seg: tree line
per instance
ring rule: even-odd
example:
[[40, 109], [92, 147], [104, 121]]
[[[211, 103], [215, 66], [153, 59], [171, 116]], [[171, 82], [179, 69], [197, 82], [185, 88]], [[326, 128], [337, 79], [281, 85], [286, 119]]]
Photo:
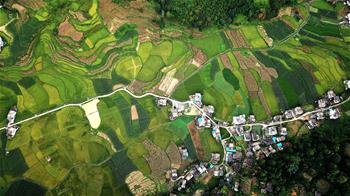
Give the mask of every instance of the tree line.
[[329, 195], [342, 195], [342, 193], [350, 193], [350, 182], [349, 178], [350, 174], [350, 117], [346, 116], [337, 122], [329, 121], [325, 123], [319, 128], [303, 136], [291, 138], [288, 145], [283, 152], [274, 154], [271, 158], [259, 160], [257, 164], [258, 169], [257, 176], [259, 181], [268, 182], [272, 182], [274, 189], [274, 193], [290, 193], [293, 189], [297, 191], [303, 191], [309, 193], [313, 193], [317, 192]]
[[264, 19], [269, 19], [276, 16], [281, 7], [295, 5], [298, 0], [267, 0], [268, 3], [264, 4], [260, 4], [253, 0], [209, 0], [154, 0], [157, 4], [157, 10], [163, 20], [160, 22], [164, 22], [164, 19], [172, 19], [179, 22], [184, 25], [191, 27], [202, 29], [211, 26], [223, 26], [231, 24], [235, 22], [235, 18], [239, 15], [245, 16], [247, 20]]

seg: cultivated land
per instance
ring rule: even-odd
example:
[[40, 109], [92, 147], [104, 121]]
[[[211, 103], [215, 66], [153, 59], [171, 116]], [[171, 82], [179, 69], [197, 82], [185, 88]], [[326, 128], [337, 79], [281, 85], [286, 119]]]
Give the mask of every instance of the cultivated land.
[[[135, 193], [167, 191], [165, 176], [160, 169], [170, 169], [172, 164], [182, 172], [189, 162], [199, 159], [209, 160], [213, 151], [223, 154], [221, 146], [206, 131], [193, 135], [191, 129], [192, 116], [184, 116], [169, 122], [168, 115], [169, 107], [158, 109], [154, 97], [161, 96], [180, 101], [187, 101], [189, 96], [199, 91], [204, 97], [203, 103], [215, 106], [215, 118], [231, 122], [233, 115], [254, 114], [259, 121], [266, 120], [283, 110], [300, 105], [310, 105], [330, 88], [340, 93], [343, 89], [343, 79], [350, 78], [350, 49], [349, 44], [350, 30], [337, 25], [342, 18], [337, 16], [344, 11], [343, 5], [331, 6], [320, 0], [298, 5], [299, 17], [286, 15], [275, 18], [271, 21], [231, 27], [222, 30], [212, 29], [190, 33], [175, 25], [167, 25], [163, 31], [147, 17], [155, 15], [153, 9], [145, 6], [144, 11], [139, 10], [146, 2], [133, 2], [130, 8], [123, 8], [109, 1], [83, 1], [72, 4], [59, 11], [46, 2], [24, 1], [9, 6], [17, 10], [10, 13], [0, 10], [0, 36], [9, 44], [0, 52], [0, 127], [6, 126], [6, 116], [11, 106], [16, 105], [18, 109], [16, 123], [25, 120], [14, 139], [6, 141], [6, 136], [2, 133], [0, 167], [0, 188], [8, 187], [17, 180], [24, 178], [45, 188], [52, 194], [97, 195], [124, 195]], [[190, 160], [182, 161], [175, 155], [169, 155], [171, 145], [185, 146], [189, 152]], [[131, 10], [134, 17], [127, 17], [126, 10]], [[136, 182], [130, 182], [134, 178], [138, 178]], [[6, 157], [5, 150], [10, 152]], [[172, 146], [171, 151], [177, 150]]]

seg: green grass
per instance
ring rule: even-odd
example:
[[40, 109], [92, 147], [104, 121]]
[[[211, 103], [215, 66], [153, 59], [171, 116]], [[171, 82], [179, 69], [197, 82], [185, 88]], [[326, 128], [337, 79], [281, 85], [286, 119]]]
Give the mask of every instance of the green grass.
[[161, 68], [165, 66], [164, 62], [162, 60], [159, 56], [150, 56], [146, 62], [145, 62], [140, 71], [138, 75], [137, 74], [137, 79], [145, 82], [149, 82], [156, 78], [156, 77], [161, 69]]
[[226, 45], [219, 32], [213, 32], [200, 39], [195, 39], [191, 40], [191, 43], [195, 46], [202, 50], [206, 55], [209, 58], [214, 56], [226, 50]]
[[257, 26], [251, 25], [249, 26], [245, 26], [240, 29], [241, 30], [248, 41], [253, 48], [262, 48], [267, 47], [267, 46], [265, 42], [260, 35], [256, 27]]
[[4, 25], [5, 24], [9, 21], [8, 14], [8, 12], [4, 9], [0, 9], [0, 26]]

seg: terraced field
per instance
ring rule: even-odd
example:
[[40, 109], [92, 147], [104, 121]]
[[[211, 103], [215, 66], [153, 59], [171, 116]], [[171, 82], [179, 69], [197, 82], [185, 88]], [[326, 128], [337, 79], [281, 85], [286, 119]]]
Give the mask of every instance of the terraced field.
[[[292, 14], [276, 17], [272, 21], [255, 23], [223, 29], [212, 28], [201, 32], [189, 32], [174, 25], [161, 29], [147, 17], [155, 14], [152, 8], [136, 4], [129, 8], [121, 7], [109, 1], [82, 1], [65, 4], [58, 10], [48, 2], [27, 1], [13, 6], [13, 12], [0, 10], [0, 27], [9, 21], [7, 27], [0, 29], [0, 35], [7, 43], [0, 56], [0, 127], [6, 126], [7, 111], [15, 104], [18, 108], [17, 121], [65, 104], [83, 101], [90, 97], [107, 93], [124, 86], [136, 93], [152, 92], [185, 101], [189, 95], [199, 92], [203, 94], [204, 103], [215, 106], [215, 118], [231, 121], [233, 114], [255, 114], [258, 120], [265, 120], [287, 108], [309, 104], [328, 89], [342, 90], [342, 79], [350, 77], [350, 49], [348, 43], [350, 39], [350, 30], [338, 25], [343, 8], [340, 3], [333, 7], [322, 0], [313, 1], [311, 5], [301, 4], [296, 7], [300, 15]], [[7, 141], [3, 133], [1, 137], [0, 188], [7, 188], [16, 181], [24, 178], [41, 186], [54, 195], [62, 193], [77, 195], [91, 194], [96, 195], [130, 195], [125, 180], [132, 171], [140, 171], [156, 185], [158, 192], [165, 192], [165, 177], [157, 176], [157, 166], [167, 168], [172, 164], [154, 165], [154, 159], [173, 160], [167, 152], [170, 145], [184, 146], [189, 150], [190, 160], [181, 162], [181, 168], [198, 157], [188, 129], [193, 117], [181, 117], [174, 121], [168, 121], [169, 107], [158, 109], [153, 98], [135, 99], [125, 93], [117, 93], [110, 97], [101, 99], [97, 106], [102, 121], [98, 129], [91, 128], [83, 110], [76, 108], [66, 108], [54, 114], [24, 123], [13, 140]], [[210, 152], [223, 152], [207, 130], [199, 134], [205, 160], [210, 159]], [[136, 16], [129, 17], [120, 13], [128, 9]], [[163, 155], [158, 157], [149, 156], [154, 150]], [[106, 9], [111, 13], [111, 18], [106, 17]], [[5, 157], [5, 149], [11, 152]], [[141, 12], [138, 6], [145, 7]]]

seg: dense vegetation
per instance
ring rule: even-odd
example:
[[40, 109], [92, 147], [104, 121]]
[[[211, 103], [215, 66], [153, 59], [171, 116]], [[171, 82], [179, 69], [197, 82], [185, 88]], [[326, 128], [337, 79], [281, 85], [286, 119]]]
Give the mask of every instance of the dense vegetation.
[[295, 4], [297, 0], [275, 0], [261, 1], [264, 3], [257, 3], [256, 1], [236, 0], [215, 0], [211, 1], [203, 0], [156, 0], [159, 5], [159, 13], [165, 16], [169, 13], [169, 17], [171, 17], [185, 25], [201, 29], [212, 25], [223, 26], [235, 22], [235, 18], [239, 15], [243, 15], [249, 20], [271, 18], [277, 15], [280, 8], [286, 6]]
[[262, 181], [270, 181], [274, 184], [274, 193], [285, 193], [290, 191], [294, 188], [301, 188], [310, 193], [316, 191], [333, 195], [340, 195], [350, 191], [350, 183], [349, 179], [350, 173], [350, 124], [349, 117], [345, 117], [336, 123], [332, 122], [327, 122], [321, 127], [301, 137], [290, 139], [290, 145], [283, 153], [278, 153], [269, 159], [261, 160], [258, 164], [260, 168], [260, 172], [258, 172], [258, 179]]

